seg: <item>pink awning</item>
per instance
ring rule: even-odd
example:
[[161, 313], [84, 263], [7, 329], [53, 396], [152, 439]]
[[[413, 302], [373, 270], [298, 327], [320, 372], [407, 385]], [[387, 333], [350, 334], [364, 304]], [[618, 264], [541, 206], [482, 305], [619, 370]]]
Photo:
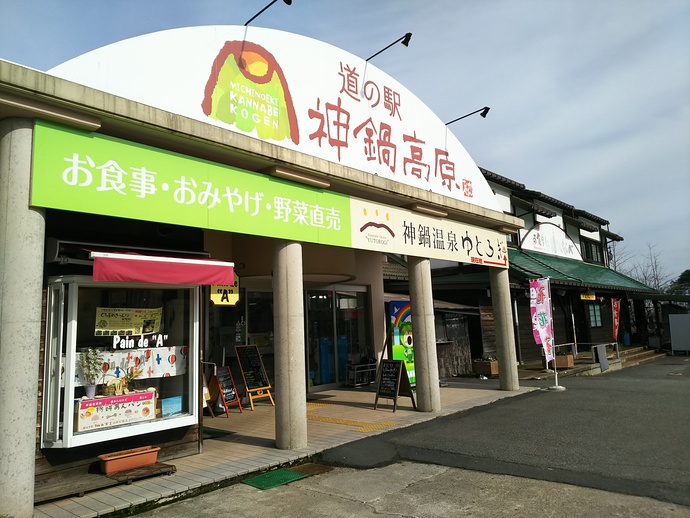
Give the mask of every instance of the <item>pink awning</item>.
[[94, 259], [94, 268], [93, 277], [95, 281], [139, 282], [150, 283], [200, 285], [232, 285], [234, 281], [234, 263], [202, 258], [191, 259], [187, 258], [169, 257], [122, 253], [91, 252], [90, 257]]

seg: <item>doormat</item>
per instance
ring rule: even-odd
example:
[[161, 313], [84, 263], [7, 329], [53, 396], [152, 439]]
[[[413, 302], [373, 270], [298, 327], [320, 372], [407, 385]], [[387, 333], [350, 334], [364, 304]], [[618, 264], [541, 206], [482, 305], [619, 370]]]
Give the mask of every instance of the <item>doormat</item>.
[[235, 433], [231, 431], [226, 430], [207, 427], [203, 426], [203, 439], [213, 439], [223, 437]]
[[268, 489], [282, 485], [307, 477], [308, 475], [302, 473], [298, 473], [285, 468], [281, 468], [242, 481], [243, 483], [262, 490]]

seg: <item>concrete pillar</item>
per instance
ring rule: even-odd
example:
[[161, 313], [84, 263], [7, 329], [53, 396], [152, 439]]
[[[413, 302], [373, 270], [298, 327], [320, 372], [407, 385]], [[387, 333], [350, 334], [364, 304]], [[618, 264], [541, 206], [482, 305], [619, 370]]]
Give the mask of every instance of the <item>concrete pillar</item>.
[[29, 209], [33, 121], [22, 119], [5, 119], [0, 122], [0, 381], [0, 496], [0, 516], [33, 517], [38, 379], [40, 344], [45, 221], [43, 211]]
[[414, 356], [415, 364], [418, 410], [426, 412], [437, 412], [441, 410], [441, 405], [436, 342], [430, 259], [408, 256], [408, 271], [414, 345]]
[[513, 328], [509, 282], [509, 274], [508, 269], [497, 268], [491, 267], [489, 271], [496, 340], [497, 354], [499, 365], [499, 385], [501, 390], [514, 391], [519, 390], [519, 382]]
[[302, 263], [302, 248], [301, 243], [276, 240], [274, 245], [273, 264], [275, 392], [275, 423], [276, 445], [278, 449], [299, 449], [307, 446], [306, 376], [305, 357], [304, 307]]

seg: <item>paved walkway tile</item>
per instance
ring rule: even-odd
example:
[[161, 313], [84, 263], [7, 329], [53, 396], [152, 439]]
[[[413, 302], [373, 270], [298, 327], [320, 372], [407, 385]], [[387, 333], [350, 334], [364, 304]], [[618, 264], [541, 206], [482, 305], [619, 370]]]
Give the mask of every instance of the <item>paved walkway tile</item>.
[[355, 390], [335, 390], [309, 395], [307, 410], [308, 447], [298, 450], [280, 450], [275, 448], [275, 408], [269, 404], [257, 403], [254, 410], [247, 409], [241, 414], [234, 408], [229, 418], [223, 413], [214, 418], [204, 416], [204, 425], [217, 430], [226, 430], [228, 434], [204, 439], [202, 454], [164, 461], [176, 466], [176, 472], [136, 481], [131, 484], [112, 487], [85, 495], [36, 506], [34, 515], [38, 518], [84, 518], [92, 516], [103, 516], [135, 506], [173, 498], [210, 485], [306, 459], [325, 450], [369, 436], [408, 426], [534, 390], [526, 387], [517, 392], [501, 392], [496, 381], [491, 380], [479, 386], [475, 383], [453, 383], [441, 388], [442, 411], [438, 413], [415, 412], [408, 397], [400, 397], [395, 413], [391, 401], [379, 399], [378, 409], [374, 409], [375, 394], [372, 387]]

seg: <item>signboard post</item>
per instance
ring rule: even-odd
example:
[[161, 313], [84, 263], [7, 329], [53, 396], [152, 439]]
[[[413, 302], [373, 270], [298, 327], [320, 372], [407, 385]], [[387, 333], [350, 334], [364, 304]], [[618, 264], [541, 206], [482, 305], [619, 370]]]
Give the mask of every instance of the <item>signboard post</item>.
[[403, 368], [403, 360], [382, 360], [379, 373], [374, 409], [377, 409], [378, 401], [379, 397], [393, 399], [393, 411], [395, 412], [397, 408], [397, 400], [400, 395], [406, 396], [411, 398], [413, 409], [417, 410], [413, 393], [407, 375], [402, 376]]
[[213, 401], [212, 405], [216, 405], [219, 397], [226, 412], [226, 416], [229, 417], [229, 407], [233, 405], [237, 405], [241, 413], [244, 412], [238, 395], [234, 379], [228, 366], [218, 367], [209, 388], [210, 390], [210, 400]]
[[271, 386], [257, 345], [235, 346], [240, 369], [244, 380], [244, 390], [243, 397], [247, 396], [249, 398], [251, 409], [254, 410], [254, 400], [265, 398], [269, 398], [272, 405], [275, 406], [270, 390]]

